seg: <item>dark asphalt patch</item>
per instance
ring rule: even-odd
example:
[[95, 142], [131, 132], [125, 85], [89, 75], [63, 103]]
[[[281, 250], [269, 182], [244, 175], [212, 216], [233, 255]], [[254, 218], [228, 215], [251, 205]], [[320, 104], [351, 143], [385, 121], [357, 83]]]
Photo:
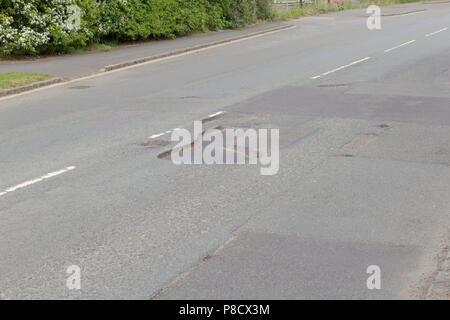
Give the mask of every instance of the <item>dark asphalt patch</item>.
[[422, 97], [376, 94], [368, 94], [344, 93], [339, 90], [324, 90], [323, 88], [294, 86], [286, 86], [257, 96], [233, 106], [227, 107], [228, 114], [238, 111], [244, 111], [248, 114], [256, 113], [283, 116], [287, 124], [289, 117], [300, 119], [305, 119], [319, 117], [331, 118], [336, 117], [378, 121], [382, 123], [386, 121], [395, 121], [413, 123], [427, 124], [450, 125], [450, 98], [421, 96]]
[[[317, 299], [372, 299], [393, 298], [402, 287], [402, 277], [414, 268], [414, 260], [419, 254], [418, 248], [380, 243], [369, 243], [308, 238], [304, 238], [296, 236], [267, 233], [242, 232], [225, 247], [207, 259], [191, 272], [171, 285], [156, 298], [161, 299]], [[369, 265], [378, 265], [382, 270], [381, 290], [369, 290], [365, 284], [369, 275], [366, 271]]]
[[367, 147], [367, 146], [378, 138], [378, 135], [374, 134], [361, 134], [357, 136], [356, 136], [353, 140], [341, 147], [341, 149], [346, 150], [356, 150], [361, 149]]
[[203, 119], [202, 120], [202, 124], [203, 124], [217, 120], [223, 117], [223, 114], [218, 114], [220, 115], [217, 115]]

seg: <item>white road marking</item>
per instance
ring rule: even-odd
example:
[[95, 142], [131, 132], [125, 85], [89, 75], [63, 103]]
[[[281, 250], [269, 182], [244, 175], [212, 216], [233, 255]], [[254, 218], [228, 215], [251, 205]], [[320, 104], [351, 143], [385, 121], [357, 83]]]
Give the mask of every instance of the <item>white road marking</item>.
[[158, 133], [160, 134], [155, 134], [149, 137], [151, 139], [157, 138], [164, 135], [166, 133]]
[[208, 116], [208, 118], [211, 118], [219, 115], [225, 113], [225, 111], [221, 111], [217, 112]]
[[417, 41], [416, 40], [413, 40], [406, 42], [396, 46], [389, 49], [384, 50], [385, 53], [387, 53], [394, 50], [399, 48], [413, 43]]
[[434, 35], [442, 32], [448, 30], [448, 27], [444, 27], [446, 28], [443, 28], [439, 30], [435, 31], [425, 35], [427, 37], [432, 36]]
[[[155, 134], [149, 137], [149, 139], [154, 139], [163, 136], [163, 135], [171, 133], [172, 131], [181, 130], [181, 128], [174, 128], [176, 129], [166, 131], [161, 133]], [[207, 118], [211, 118], [217, 116], [221, 114], [226, 113], [226, 111], [220, 111], [218, 112], [217, 112], [208, 116]]]
[[330, 74], [336, 72], [354, 65], [368, 60], [372, 58], [370, 57], [365, 57], [365, 58], [358, 60], [348, 64], [334, 69], [323, 73], [320, 75], [312, 77], [311, 79], [317, 79], [323, 76], [329, 75]]
[[10, 193], [29, 186], [57, 176], [73, 170], [77, 168], [73, 166], [71, 166], [58, 171], [49, 173], [45, 175], [35, 179], [27, 181], [15, 186], [9, 188], [2, 192], [0, 192], [0, 196]]

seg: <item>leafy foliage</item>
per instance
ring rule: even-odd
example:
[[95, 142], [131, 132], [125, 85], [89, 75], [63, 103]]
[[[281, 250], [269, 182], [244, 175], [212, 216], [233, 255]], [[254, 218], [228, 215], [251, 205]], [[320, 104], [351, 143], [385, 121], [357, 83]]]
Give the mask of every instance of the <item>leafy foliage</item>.
[[271, 15], [270, 0], [0, 0], [0, 52], [4, 54], [19, 54], [35, 55], [43, 53], [62, 53], [97, 42], [108, 41], [129, 41], [150, 39], [173, 38], [196, 31], [217, 30], [225, 28], [238, 27], [254, 23], [258, 19], [269, 19]]

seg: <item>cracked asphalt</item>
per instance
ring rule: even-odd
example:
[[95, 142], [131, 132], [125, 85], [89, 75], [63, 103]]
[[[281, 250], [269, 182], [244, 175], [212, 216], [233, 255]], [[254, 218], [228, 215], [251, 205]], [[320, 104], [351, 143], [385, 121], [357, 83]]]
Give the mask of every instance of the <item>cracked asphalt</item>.
[[[68, 83], [0, 101], [0, 299], [420, 299], [430, 295], [430, 288], [437, 288], [444, 299], [448, 285], [442, 257], [448, 245], [450, 217], [450, 28], [450, 2], [408, 4], [409, 10], [425, 10], [417, 14], [382, 17], [382, 30], [368, 31], [363, 10], [353, 10], [295, 20], [296, 28], [72, 83]], [[262, 176], [255, 165], [176, 165], [157, 156], [171, 147], [169, 131], [179, 128], [192, 129], [193, 123], [221, 111], [227, 112], [205, 123], [205, 127], [227, 126], [280, 128], [280, 170], [275, 176]], [[81, 291], [66, 288], [67, 268], [73, 264], [81, 267]], [[368, 290], [366, 269], [373, 264], [381, 268], [381, 290]], [[149, 148], [153, 136], [161, 134], [155, 147]]]

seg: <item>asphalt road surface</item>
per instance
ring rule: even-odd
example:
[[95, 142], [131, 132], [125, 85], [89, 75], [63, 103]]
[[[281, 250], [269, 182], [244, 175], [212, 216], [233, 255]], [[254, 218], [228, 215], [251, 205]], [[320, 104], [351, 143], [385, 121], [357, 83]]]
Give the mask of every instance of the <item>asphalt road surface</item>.
[[[296, 28], [63, 85], [0, 101], [0, 299], [128, 299], [245, 298], [284, 299], [423, 298], [428, 290], [449, 234], [450, 212], [450, 2], [416, 6], [427, 10], [412, 14], [382, 17], [382, 30], [368, 31], [363, 9], [295, 20]], [[158, 155], [171, 147], [169, 130], [192, 127], [194, 122], [220, 111], [227, 111], [204, 126], [280, 128], [280, 169], [275, 176], [262, 176], [258, 165], [176, 165]], [[68, 290], [66, 269], [73, 264], [81, 267], [81, 290]], [[381, 290], [367, 290], [367, 266], [378, 265], [381, 271]]]

